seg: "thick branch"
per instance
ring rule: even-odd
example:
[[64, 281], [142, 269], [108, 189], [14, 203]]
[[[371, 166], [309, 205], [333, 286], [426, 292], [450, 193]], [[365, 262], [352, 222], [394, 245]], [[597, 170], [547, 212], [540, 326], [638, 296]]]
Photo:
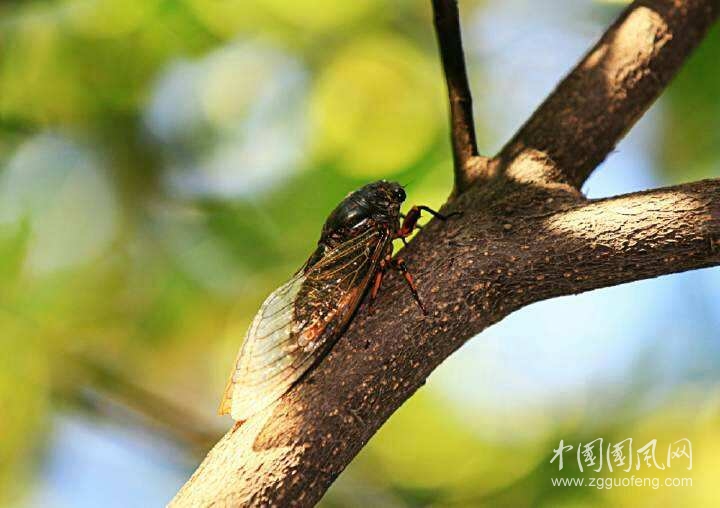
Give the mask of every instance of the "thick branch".
[[518, 180], [563, 182], [579, 188], [591, 173], [613, 149], [618, 142], [661, 93], [720, 13], [720, 0], [645, 0], [633, 2], [594, 47], [560, 84], [504, 148], [494, 161], [496, 169], [507, 173]]
[[419, 288], [431, 313], [424, 319], [398, 278], [391, 275], [374, 308], [362, 307], [348, 330], [317, 368], [273, 407], [226, 434], [174, 500], [173, 506], [313, 505], [386, 419], [425, 382], [426, 377], [466, 340], [513, 311], [532, 302], [680, 271], [720, 264], [720, 179], [597, 201], [567, 201], [564, 191], [540, 186], [501, 183], [473, 187], [455, 201], [465, 214], [445, 224], [431, 222], [408, 248], [405, 257], [416, 272]]
[[451, 137], [455, 176], [455, 192], [459, 193], [469, 186], [473, 179], [473, 159], [478, 156], [478, 152], [474, 126], [472, 100], [465, 65], [457, 0], [432, 0], [435, 28], [442, 63], [447, 86], [450, 109]]

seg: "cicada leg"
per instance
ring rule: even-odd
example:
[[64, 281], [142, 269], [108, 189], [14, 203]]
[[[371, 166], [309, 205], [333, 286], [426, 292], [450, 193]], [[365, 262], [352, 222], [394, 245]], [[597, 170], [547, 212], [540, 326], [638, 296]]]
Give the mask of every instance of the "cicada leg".
[[407, 269], [405, 261], [401, 258], [396, 258], [392, 260], [392, 267], [396, 269], [400, 272], [407, 283], [412, 294], [414, 298], [424, 315], [428, 314], [427, 310], [420, 298], [415, 284], [412, 276]]
[[[413, 206], [406, 215], [402, 215], [403, 221], [399, 230], [395, 233], [394, 237], [402, 240], [407, 245], [406, 237], [410, 236], [415, 229], [422, 229], [417, 223], [421, 215], [422, 211], [426, 211], [435, 217], [443, 221], [447, 220], [451, 217], [461, 215], [461, 212], [454, 212], [448, 215], [444, 215], [426, 206]], [[381, 270], [376, 277], [372, 293], [373, 299], [376, 294], [385, 271], [388, 265], [400, 272], [407, 283], [414, 298], [424, 315], [428, 314], [427, 309], [420, 298], [413, 278], [407, 268], [405, 261], [401, 258], [392, 259], [389, 255], [381, 264]]]
[[419, 296], [414, 280], [412, 276], [407, 269], [405, 261], [401, 258], [394, 259], [388, 254], [385, 258], [380, 261], [378, 269], [375, 274], [373, 284], [370, 291], [370, 300], [369, 304], [372, 305], [380, 289], [385, 273], [389, 267], [397, 270], [403, 277], [408, 285], [411, 292], [414, 298], [424, 315], [427, 315], [427, 311]]
[[384, 275], [387, 269], [388, 264], [390, 261], [390, 257], [389, 254], [386, 258], [381, 260], [378, 268], [375, 274], [373, 284], [370, 295], [370, 304], [372, 304], [377, 296], [379, 290], [381, 286]]
[[404, 243], [406, 243], [405, 239], [412, 234], [415, 229], [422, 229], [417, 223], [421, 216], [422, 211], [426, 211], [435, 217], [443, 221], [447, 220], [451, 217], [456, 216], [461, 214], [461, 212], [454, 212], [448, 215], [444, 215], [426, 206], [422, 205], [418, 206], [416, 205], [409, 210], [407, 214], [403, 215], [403, 221], [400, 228], [396, 234], [396, 238], [402, 239]]

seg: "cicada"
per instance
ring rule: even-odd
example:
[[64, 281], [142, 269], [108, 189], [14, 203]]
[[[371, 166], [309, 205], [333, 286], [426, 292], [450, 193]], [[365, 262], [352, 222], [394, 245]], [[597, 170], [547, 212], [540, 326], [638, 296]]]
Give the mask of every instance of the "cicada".
[[415, 228], [423, 210], [443, 220], [448, 218], [424, 206], [415, 206], [404, 216], [399, 209], [407, 197], [403, 187], [397, 183], [381, 180], [367, 185], [349, 194], [332, 212], [324, 224], [317, 247], [306, 262], [293, 276], [266, 299], [254, 318], [239, 352], [219, 409], [219, 414], [230, 414], [236, 421], [243, 421], [270, 405], [285, 393], [328, 352], [348, 324], [366, 293], [374, 300], [386, 271], [392, 267], [401, 273], [421, 311], [426, 315], [426, 309], [418, 295], [413, 279], [402, 259], [392, 257], [392, 241], [398, 239], [405, 240]]

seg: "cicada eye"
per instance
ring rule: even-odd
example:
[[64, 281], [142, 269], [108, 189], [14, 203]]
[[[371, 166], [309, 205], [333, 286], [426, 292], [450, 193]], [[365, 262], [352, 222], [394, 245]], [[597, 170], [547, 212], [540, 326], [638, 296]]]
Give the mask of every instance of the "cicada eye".
[[393, 192], [393, 196], [396, 201], [401, 202], [405, 201], [406, 197], [406, 193], [402, 187], [397, 187]]

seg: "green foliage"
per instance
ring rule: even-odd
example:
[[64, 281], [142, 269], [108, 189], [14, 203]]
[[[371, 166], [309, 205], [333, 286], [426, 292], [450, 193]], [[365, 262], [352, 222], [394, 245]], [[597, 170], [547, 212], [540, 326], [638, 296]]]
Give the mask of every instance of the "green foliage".
[[667, 116], [663, 126], [663, 140], [660, 151], [665, 174], [672, 181], [689, 181], [717, 176], [720, 163], [720, 102], [717, 97], [720, 86], [720, 73], [717, 66], [720, 59], [720, 28], [714, 27], [704, 42], [691, 57], [668, 91], [665, 105], [667, 109]]

